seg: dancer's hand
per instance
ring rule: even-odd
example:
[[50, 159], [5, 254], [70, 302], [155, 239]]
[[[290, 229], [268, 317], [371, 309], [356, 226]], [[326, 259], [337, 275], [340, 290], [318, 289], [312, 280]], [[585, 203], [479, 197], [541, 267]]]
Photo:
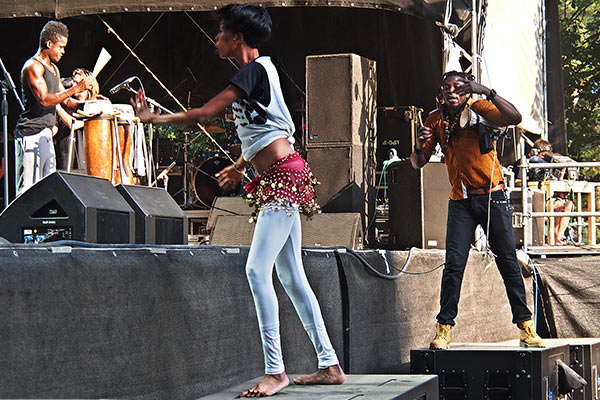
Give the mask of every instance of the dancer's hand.
[[218, 178], [217, 179], [220, 187], [226, 190], [232, 190], [236, 188], [240, 183], [244, 174], [239, 172], [235, 169], [234, 164], [226, 167], [214, 175]]
[[147, 123], [152, 123], [153, 119], [156, 114], [151, 111], [148, 105], [148, 103], [144, 93], [141, 87], [136, 94], [135, 99], [130, 99], [130, 102], [134, 108], [136, 114], [141, 121]]

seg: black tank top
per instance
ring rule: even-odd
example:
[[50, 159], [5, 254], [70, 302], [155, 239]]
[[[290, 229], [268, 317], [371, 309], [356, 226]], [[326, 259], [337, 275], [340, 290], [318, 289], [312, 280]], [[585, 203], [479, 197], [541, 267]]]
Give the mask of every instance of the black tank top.
[[[22, 84], [22, 97], [25, 110], [21, 114], [15, 129], [16, 136], [28, 136], [36, 134], [40, 132], [44, 129], [53, 127], [56, 123], [56, 106], [46, 107], [42, 106], [31, 90], [28, 84]], [[59, 86], [58, 70], [56, 66], [52, 64], [54, 71], [52, 71], [43, 63], [38, 60], [34, 56], [34, 60], [41, 63], [44, 67], [44, 73], [43, 77], [46, 83], [48, 93], [57, 93]]]

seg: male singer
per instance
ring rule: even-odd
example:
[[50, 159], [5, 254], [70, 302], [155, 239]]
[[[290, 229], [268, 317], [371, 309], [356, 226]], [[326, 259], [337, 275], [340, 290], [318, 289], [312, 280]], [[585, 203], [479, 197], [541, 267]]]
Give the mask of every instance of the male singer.
[[446, 258], [441, 284], [440, 311], [437, 317], [436, 335], [429, 347], [433, 349], [446, 349], [450, 342], [450, 331], [457, 313], [463, 275], [476, 227], [480, 224], [488, 235], [491, 249], [496, 256], [495, 261], [503, 279], [514, 320], [520, 330], [520, 344], [524, 347], [543, 347], [543, 342], [534, 329], [531, 313], [527, 306], [525, 290], [516, 255], [508, 202], [501, 174], [501, 166], [495, 152], [484, 146], [480, 146], [480, 134], [477, 129], [460, 127], [459, 121], [461, 113], [473, 93], [486, 95], [487, 100], [477, 100], [470, 105], [471, 109], [496, 126], [517, 125], [521, 120], [521, 114], [510, 102], [499, 95], [495, 91], [475, 82], [471, 76], [461, 72], [453, 71], [443, 75], [441, 88], [442, 106], [430, 113], [424, 125], [419, 131], [414, 150], [410, 157], [413, 168], [421, 168], [427, 163], [438, 142], [442, 146], [450, 182], [452, 186], [448, 208], [446, 243]]

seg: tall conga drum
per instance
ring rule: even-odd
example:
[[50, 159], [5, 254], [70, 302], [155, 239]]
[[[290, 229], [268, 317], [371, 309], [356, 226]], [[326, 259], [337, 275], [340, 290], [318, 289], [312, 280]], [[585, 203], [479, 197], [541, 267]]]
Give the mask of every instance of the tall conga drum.
[[84, 155], [87, 175], [105, 178], [115, 184], [113, 170], [113, 129], [114, 121], [112, 117], [101, 117], [99, 118], [89, 119], [84, 121]]
[[130, 118], [124, 119], [118, 117], [119, 112], [113, 111], [113, 105], [108, 102], [109, 107], [106, 111], [106, 104], [100, 103], [103, 101], [90, 101], [92, 107], [87, 107], [94, 111], [98, 108], [100, 115], [96, 118], [87, 119], [84, 123], [84, 154], [86, 162], [86, 174], [109, 179], [114, 185], [121, 184], [139, 184], [141, 180], [135, 175], [129, 160], [133, 150], [135, 127]]

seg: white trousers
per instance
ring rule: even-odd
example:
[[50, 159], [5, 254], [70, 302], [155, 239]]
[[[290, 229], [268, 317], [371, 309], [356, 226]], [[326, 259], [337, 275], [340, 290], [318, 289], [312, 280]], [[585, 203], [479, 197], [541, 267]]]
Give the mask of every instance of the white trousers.
[[27, 189], [44, 177], [56, 171], [56, 164], [55, 151], [53, 141], [53, 131], [49, 128], [45, 128], [38, 134], [27, 136], [17, 137], [15, 141], [17, 189], [17, 194]]
[[278, 303], [273, 284], [273, 267], [274, 265], [279, 279], [290, 298], [315, 349], [318, 360], [318, 368], [323, 369], [339, 363], [328, 336], [317, 300], [307, 280], [301, 258], [301, 221], [297, 210], [287, 210], [292, 216], [288, 216], [285, 210], [266, 209], [259, 212], [246, 266], [246, 274], [252, 291], [259, 323], [264, 355], [265, 374], [277, 374], [285, 371], [281, 350], [279, 327]]

